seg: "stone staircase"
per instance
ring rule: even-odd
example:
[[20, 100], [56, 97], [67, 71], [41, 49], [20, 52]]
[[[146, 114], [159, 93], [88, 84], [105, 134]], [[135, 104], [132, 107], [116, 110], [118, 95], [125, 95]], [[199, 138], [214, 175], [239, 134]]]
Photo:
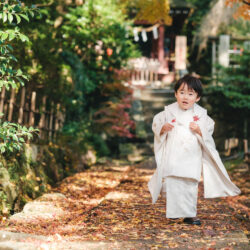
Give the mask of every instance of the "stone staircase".
[[152, 123], [154, 115], [163, 110], [165, 105], [167, 105], [175, 101], [174, 91], [169, 89], [163, 89], [146, 88], [142, 89], [135, 89], [134, 92], [134, 118], [136, 121], [136, 125], [138, 130], [137, 133], [137, 137], [141, 138], [141, 141], [133, 144], [137, 151], [134, 150], [134, 158], [132, 155], [131, 159], [136, 161], [143, 157], [153, 156], [153, 140]]
[[175, 101], [174, 92], [173, 90], [167, 89], [145, 89], [141, 91], [141, 98], [140, 98], [142, 105], [143, 109], [143, 113], [145, 125], [145, 129], [147, 133], [147, 142], [151, 144], [153, 141], [152, 122], [155, 115], [165, 109], [163, 107]]

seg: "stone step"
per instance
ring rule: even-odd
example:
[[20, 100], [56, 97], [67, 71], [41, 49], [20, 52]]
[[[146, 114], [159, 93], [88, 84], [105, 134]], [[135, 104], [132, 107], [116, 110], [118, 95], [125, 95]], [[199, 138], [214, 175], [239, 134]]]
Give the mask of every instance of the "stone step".
[[174, 99], [174, 93], [170, 93], [166, 92], [165, 93], [161, 93], [146, 91], [142, 91], [141, 94], [141, 98], [140, 96], [141, 101], [148, 101], [152, 102], [153, 101], [157, 101], [168, 102], [169, 99]]

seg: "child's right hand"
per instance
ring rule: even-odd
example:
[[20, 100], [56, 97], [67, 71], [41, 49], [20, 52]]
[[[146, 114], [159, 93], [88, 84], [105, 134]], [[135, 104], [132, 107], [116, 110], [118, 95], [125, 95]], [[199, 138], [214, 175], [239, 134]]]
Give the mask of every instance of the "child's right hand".
[[174, 127], [172, 124], [168, 123], [167, 123], [164, 125], [163, 126], [161, 130], [160, 135], [164, 134], [163, 133], [171, 131]]

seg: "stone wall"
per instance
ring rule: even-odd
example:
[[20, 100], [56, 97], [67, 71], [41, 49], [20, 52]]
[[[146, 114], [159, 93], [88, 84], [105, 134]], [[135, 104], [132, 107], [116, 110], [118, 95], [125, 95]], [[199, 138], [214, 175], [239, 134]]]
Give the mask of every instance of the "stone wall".
[[0, 215], [8, 215], [20, 211], [27, 202], [36, 198], [45, 192], [47, 192], [59, 181], [75, 172], [83, 170], [86, 166], [82, 159], [86, 159], [80, 155], [80, 157], [72, 156], [71, 152], [67, 152], [67, 149], [63, 149], [51, 143], [48, 145], [42, 145], [26, 144], [23, 151], [10, 156], [6, 155], [0, 155]]

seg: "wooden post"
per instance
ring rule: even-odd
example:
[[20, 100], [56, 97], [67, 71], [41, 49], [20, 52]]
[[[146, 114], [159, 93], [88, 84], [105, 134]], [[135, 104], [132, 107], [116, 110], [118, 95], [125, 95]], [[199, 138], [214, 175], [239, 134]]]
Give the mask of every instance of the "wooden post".
[[53, 108], [54, 104], [52, 101], [52, 105], [50, 113], [49, 124], [49, 137], [51, 140], [52, 136], [53, 124]]
[[149, 83], [149, 69], [147, 68], [145, 72], [145, 78], [147, 83]]
[[0, 101], [0, 113], [3, 113], [4, 102], [5, 96], [5, 88], [3, 85], [2, 89]]
[[145, 78], [144, 80], [144, 70], [143, 67], [140, 71], [140, 76], [139, 74], [140, 78], [140, 81], [143, 82], [144, 82]]
[[154, 73], [153, 69], [150, 69], [150, 73], [149, 80], [151, 84], [153, 81]]
[[43, 139], [44, 139], [44, 135], [43, 137], [44, 134], [43, 129], [45, 129], [46, 125], [45, 127], [46, 123], [45, 125], [45, 119], [46, 105], [46, 101], [47, 97], [45, 95], [42, 99], [42, 112], [38, 127], [39, 127], [40, 130], [39, 135], [40, 133], [40, 138]]
[[216, 59], [216, 42], [214, 39], [212, 42], [212, 73], [211, 71], [212, 75], [212, 78], [214, 78], [216, 74], [216, 69], [215, 65], [217, 60]]
[[12, 87], [11, 94], [9, 105], [8, 120], [10, 123], [12, 120], [13, 110], [13, 106], [15, 98], [15, 89], [13, 88]]
[[62, 110], [58, 109], [58, 116], [59, 124], [58, 125], [60, 130], [62, 128], [65, 120], [66, 109], [65, 108], [61, 108], [61, 109]]
[[34, 122], [35, 118], [34, 120], [35, 106], [36, 96], [36, 92], [33, 91], [32, 93], [31, 102], [31, 108], [29, 116], [29, 126], [33, 126], [34, 124]]
[[248, 161], [248, 140], [247, 139], [243, 139], [244, 147], [244, 160], [247, 161]]
[[25, 101], [25, 87], [23, 87], [21, 93], [21, 99], [19, 111], [18, 122], [20, 124], [22, 124], [23, 120], [23, 117], [24, 109], [23, 109]]
[[28, 125], [28, 119], [29, 113], [28, 115], [29, 109], [29, 104], [27, 101], [24, 106], [25, 106], [25, 110], [23, 120], [23, 124]]
[[57, 133], [58, 129], [59, 131], [59, 118], [60, 112], [59, 114], [60, 110], [60, 104], [58, 104], [56, 105], [56, 109], [55, 124], [55, 137], [54, 135], [56, 141]]
[[159, 27], [159, 31], [158, 46], [158, 59], [162, 65], [164, 62], [164, 37], [165, 29], [164, 24], [161, 24]]
[[4, 105], [4, 112], [3, 110], [4, 116], [2, 117], [6, 120], [7, 119], [8, 105], [6, 102]]
[[55, 130], [56, 132], [59, 128], [59, 116], [60, 104], [57, 104], [56, 111], [55, 127]]

